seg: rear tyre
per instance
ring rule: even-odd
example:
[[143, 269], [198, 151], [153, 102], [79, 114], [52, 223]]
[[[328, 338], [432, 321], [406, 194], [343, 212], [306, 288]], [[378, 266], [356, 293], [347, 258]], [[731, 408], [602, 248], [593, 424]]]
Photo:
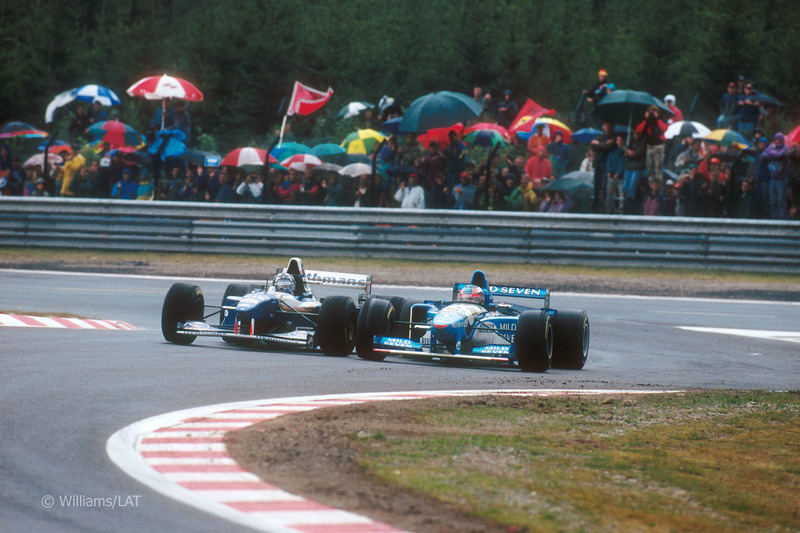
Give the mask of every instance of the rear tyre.
[[164, 338], [171, 343], [189, 345], [195, 340], [196, 335], [185, 335], [177, 333], [178, 325], [191, 320], [198, 321], [203, 320], [204, 306], [204, 297], [201, 289], [195, 285], [183, 283], [175, 283], [169, 290], [165, 298], [162, 309], [161, 325]]
[[[228, 297], [233, 296], [241, 297], [247, 294], [253, 290], [252, 286], [248, 284], [239, 284], [236, 283], [228, 285], [222, 299], [221, 305], [224, 306]], [[252, 344], [252, 340], [240, 339], [234, 338], [227, 336], [223, 336], [222, 339], [226, 342], [241, 346], [247, 346]], [[225, 317], [225, 311], [221, 309], [219, 319], [221, 325], [224, 321]]]
[[553, 330], [550, 314], [545, 310], [526, 311], [519, 315], [516, 336], [516, 357], [521, 370], [525, 372], [545, 372], [551, 367], [553, 348]]
[[590, 335], [589, 321], [586, 312], [581, 310], [558, 311], [553, 327], [554, 346], [552, 364], [554, 368], [577, 370], [582, 369], [587, 361]]
[[358, 316], [356, 305], [350, 297], [342, 296], [331, 296], [323, 300], [320, 310], [316, 333], [317, 343], [324, 354], [332, 356], [346, 356], [352, 352], [355, 344], [355, 334]]
[[377, 352], [373, 349], [374, 345], [373, 340], [374, 336], [379, 335], [383, 336], [388, 334], [394, 318], [394, 308], [390, 302], [386, 300], [378, 298], [372, 298], [366, 301], [359, 314], [358, 323], [356, 330], [356, 351], [359, 357], [373, 361], [380, 361], [384, 359], [386, 354], [381, 352]]

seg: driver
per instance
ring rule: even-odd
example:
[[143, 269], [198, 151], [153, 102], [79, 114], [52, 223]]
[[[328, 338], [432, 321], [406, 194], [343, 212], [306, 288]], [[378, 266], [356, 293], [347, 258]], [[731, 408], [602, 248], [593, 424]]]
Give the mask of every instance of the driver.
[[466, 285], [458, 293], [457, 301], [461, 301], [483, 305], [485, 301], [484, 291], [479, 287], [475, 285]]
[[275, 276], [273, 280], [273, 285], [275, 292], [283, 292], [288, 294], [293, 295], [295, 290], [295, 281], [293, 276], [289, 274], [285, 273], [280, 273]]

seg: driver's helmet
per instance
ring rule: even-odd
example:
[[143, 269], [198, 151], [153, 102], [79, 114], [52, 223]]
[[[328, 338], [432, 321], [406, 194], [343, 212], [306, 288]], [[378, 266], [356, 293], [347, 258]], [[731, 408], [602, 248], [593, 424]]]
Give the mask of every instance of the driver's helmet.
[[463, 301], [483, 305], [485, 299], [483, 290], [479, 287], [475, 285], [466, 285], [459, 291], [457, 299], [459, 301]]
[[293, 294], [295, 289], [295, 281], [293, 276], [289, 274], [285, 273], [280, 273], [275, 276], [273, 280], [273, 286], [276, 292], [283, 292]]

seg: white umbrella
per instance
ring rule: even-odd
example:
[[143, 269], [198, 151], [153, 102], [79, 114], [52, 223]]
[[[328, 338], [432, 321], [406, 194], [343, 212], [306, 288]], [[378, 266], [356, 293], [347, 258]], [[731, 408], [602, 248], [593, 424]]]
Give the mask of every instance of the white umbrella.
[[[43, 168], [44, 164], [44, 153], [36, 153], [25, 161], [23, 164], [23, 168], [32, 167], [38, 167]], [[57, 154], [53, 153], [48, 153], [48, 165], [55, 165], [63, 163], [63, 158]]]
[[690, 135], [694, 138], [700, 138], [705, 137], [711, 133], [711, 130], [702, 124], [697, 122], [689, 121], [678, 121], [669, 125], [664, 135], [666, 139], [671, 139], [677, 136], [684, 138]]
[[345, 119], [357, 116], [358, 114], [367, 109], [370, 109], [375, 107], [374, 105], [366, 102], [351, 102], [342, 108], [337, 115], [337, 119]]
[[105, 87], [94, 84], [90, 84], [66, 91], [61, 93], [54, 98], [47, 107], [45, 117], [47, 123], [53, 122], [53, 116], [56, 109], [68, 104], [77, 99], [88, 102], [98, 101], [102, 105], [107, 107], [119, 105], [121, 102], [118, 96], [111, 90]]
[[372, 166], [362, 163], [353, 163], [341, 168], [338, 173], [345, 176], [355, 177], [363, 175], [368, 175], [372, 173]]

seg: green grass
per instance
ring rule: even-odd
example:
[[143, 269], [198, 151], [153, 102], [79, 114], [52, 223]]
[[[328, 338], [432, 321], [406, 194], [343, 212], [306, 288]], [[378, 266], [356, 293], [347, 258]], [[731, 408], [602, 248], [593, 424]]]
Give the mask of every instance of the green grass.
[[672, 395], [637, 396], [635, 400], [563, 397], [535, 398], [507, 406], [464, 402], [464, 406], [430, 411], [421, 406], [413, 415], [413, 431], [359, 443], [362, 466], [381, 479], [423, 492], [434, 498], [459, 504], [478, 516], [518, 528], [543, 531], [798, 531], [800, 520], [800, 394], [771, 392], [703, 392]]

